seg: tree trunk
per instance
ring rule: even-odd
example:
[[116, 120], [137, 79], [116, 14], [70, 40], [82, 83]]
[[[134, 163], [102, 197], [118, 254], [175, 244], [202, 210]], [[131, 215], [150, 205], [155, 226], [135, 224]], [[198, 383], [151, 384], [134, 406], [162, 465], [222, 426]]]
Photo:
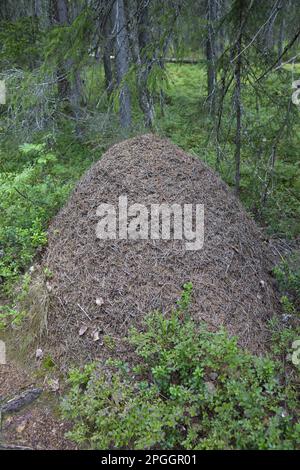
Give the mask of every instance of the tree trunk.
[[56, 0], [54, 1], [55, 9], [55, 18], [60, 25], [63, 25], [68, 23], [68, 12], [67, 1], [65, 0]]
[[[74, 64], [74, 60], [70, 59], [67, 62], [67, 69], [73, 71], [72, 76], [70, 83], [70, 95], [69, 97], [72, 109], [73, 114], [76, 120], [78, 120], [80, 116], [81, 112], [81, 104], [86, 104], [83, 95], [83, 83], [81, 78], [80, 71], [79, 67]], [[77, 1], [72, 1], [72, 7], [69, 11], [68, 19], [71, 24], [77, 17], [81, 12], [80, 3]], [[77, 133], [79, 136], [80, 132], [79, 127], [77, 125]]]
[[279, 28], [278, 45], [278, 56], [279, 60], [278, 61], [278, 65], [282, 65], [282, 56], [284, 43], [285, 33], [285, 24], [284, 5], [284, 1], [282, 4], [281, 13], [280, 24]]
[[50, 18], [49, 12], [50, 10], [50, 1], [52, 0], [34, 0], [34, 15], [38, 20], [39, 25], [40, 29], [45, 30], [51, 25]]
[[[68, 24], [68, 13], [67, 4], [66, 0], [52, 0], [52, 8], [53, 18], [55, 23], [62, 26]], [[68, 99], [70, 95], [70, 85], [69, 81], [67, 77], [67, 71], [65, 66], [62, 66], [57, 69], [57, 77], [58, 93], [61, 100], [64, 101]]]
[[207, 0], [207, 34], [206, 47], [207, 69], [207, 82], [208, 98], [210, 105], [211, 111], [213, 114], [215, 110], [216, 88], [217, 75], [216, 68], [216, 41], [215, 26], [215, 22], [217, 18], [217, 5], [216, 0]]
[[223, 21], [223, 17], [225, 16], [227, 6], [227, 2], [224, 0], [220, 0], [217, 4], [217, 8], [216, 12], [218, 24], [219, 24], [219, 28], [217, 36], [217, 60], [221, 57], [224, 52], [226, 43], [226, 29]]
[[129, 48], [128, 33], [126, 24], [125, 13], [124, 0], [115, 0], [113, 9], [114, 11], [114, 23], [115, 43], [116, 69], [117, 83], [120, 88], [119, 103], [120, 123], [123, 128], [129, 128], [131, 125], [131, 105], [130, 92], [126, 81], [126, 75], [129, 69]]
[[234, 72], [235, 80], [235, 99], [236, 121], [235, 149], [235, 193], [238, 197], [240, 189], [240, 174], [241, 152], [241, 140], [242, 118], [242, 111], [241, 88], [241, 80], [242, 58], [242, 34], [243, 12], [241, 7], [239, 14], [239, 35], [234, 53], [236, 57], [236, 63]]
[[111, 59], [112, 51], [111, 25], [111, 19], [109, 15], [105, 22], [103, 29], [105, 40], [103, 56], [103, 64], [104, 68], [105, 78], [106, 90], [109, 97], [113, 90], [113, 76]]
[[[77, 122], [80, 114], [80, 106], [82, 95], [82, 82], [79, 69], [74, 66], [74, 61], [69, 57], [57, 70], [58, 86], [58, 91], [61, 101], [69, 103], [71, 113]], [[67, 0], [52, 0], [53, 4], [53, 16], [55, 23], [61, 26], [65, 26], [75, 19], [74, 15], [78, 13], [76, 9], [76, 5], [74, 3], [71, 11], [68, 10], [68, 4]], [[76, 131], [79, 136], [80, 133], [79, 128], [77, 125]], [[69, 78], [72, 74], [72, 79]]]
[[141, 11], [138, 23], [138, 54], [137, 63], [138, 69], [137, 73], [138, 77], [138, 85], [139, 103], [144, 115], [144, 119], [146, 127], [152, 128], [154, 120], [154, 109], [153, 100], [147, 85], [148, 77], [151, 70], [151, 62], [148, 57], [146, 52], [146, 48], [149, 43], [149, 22], [148, 5], [142, 0], [140, 0], [139, 5]]
[[43, 11], [43, 7], [42, 0], [34, 0], [34, 15], [38, 18], [40, 18], [42, 15]]

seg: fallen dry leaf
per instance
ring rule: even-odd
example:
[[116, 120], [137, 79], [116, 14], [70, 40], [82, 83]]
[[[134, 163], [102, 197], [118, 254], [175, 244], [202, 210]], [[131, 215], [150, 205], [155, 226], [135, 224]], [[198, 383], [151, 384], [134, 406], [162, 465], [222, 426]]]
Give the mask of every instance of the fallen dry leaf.
[[16, 427], [16, 431], [19, 433], [22, 433], [24, 430], [26, 426], [26, 420], [24, 421], [19, 425]]
[[95, 330], [92, 334], [93, 341], [98, 341], [100, 338], [99, 334], [99, 330]]
[[88, 328], [88, 327], [84, 325], [82, 326], [81, 327], [79, 331], [79, 336], [83, 336], [87, 330]]
[[96, 299], [96, 303], [98, 306], [102, 306], [104, 303], [104, 301], [102, 297], [97, 297]]
[[51, 292], [52, 291], [52, 287], [50, 283], [47, 281], [46, 284], [46, 288], [48, 292]]
[[38, 348], [36, 351], [36, 356], [35, 354], [36, 359], [42, 359], [44, 354], [42, 349]]

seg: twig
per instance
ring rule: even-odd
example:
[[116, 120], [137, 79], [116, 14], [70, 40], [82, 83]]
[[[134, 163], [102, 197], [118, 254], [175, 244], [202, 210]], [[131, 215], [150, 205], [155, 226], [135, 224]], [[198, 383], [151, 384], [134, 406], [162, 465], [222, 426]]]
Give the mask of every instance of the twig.
[[83, 309], [83, 306], [82, 308], [78, 302], [77, 304], [78, 306], [87, 317], [91, 322], [92, 320], [90, 316], [89, 316], [87, 312]]

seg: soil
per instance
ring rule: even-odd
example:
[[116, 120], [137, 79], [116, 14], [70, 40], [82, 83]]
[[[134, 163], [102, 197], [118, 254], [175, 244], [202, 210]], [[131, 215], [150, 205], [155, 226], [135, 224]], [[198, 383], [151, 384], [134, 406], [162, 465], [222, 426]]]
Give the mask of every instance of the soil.
[[66, 432], [70, 429], [70, 424], [60, 418], [56, 410], [58, 405], [59, 397], [52, 392], [48, 390], [44, 383], [40, 383], [32, 373], [12, 361], [5, 365], [0, 365], [0, 407], [9, 400], [20, 394], [25, 390], [29, 390], [38, 386], [43, 387], [43, 391], [39, 398], [16, 412], [6, 413], [2, 413], [2, 427], [0, 431], [0, 449], [24, 449], [45, 450], [76, 449], [76, 446], [65, 437]]

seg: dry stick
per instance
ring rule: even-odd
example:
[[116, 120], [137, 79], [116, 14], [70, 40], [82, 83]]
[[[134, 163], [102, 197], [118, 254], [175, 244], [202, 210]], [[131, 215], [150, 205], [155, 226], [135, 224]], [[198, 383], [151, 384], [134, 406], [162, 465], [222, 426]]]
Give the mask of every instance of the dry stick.
[[222, 85], [222, 89], [221, 98], [219, 102], [218, 117], [216, 132], [216, 136], [218, 148], [218, 152], [216, 164], [216, 170], [219, 171], [220, 159], [221, 161], [220, 155], [221, 145], [220, 147], [219, 141], [221, 125], [223, 113], [224, 103], [225, 98], [234, 78], [234, 75], [232, 75], [226, 86], [226, 78], [228, 70], [227, 68], [224, 72], [223, 76], [221, 79]]
[[[228, 45], [228, 46], [224, 51], [219, 60], [226, 56], [226, 53], [235, 49], [240, 38], [240, 36], [241, 32], [244, 36], [244, 33], [245, 35], [244, 28], [250, 16], [251, 12], [254, 2], [254, 0], [251, 0], [251, 2], [247, 10], [243, 20], [242, 23], [238, 29], [238, 33], [237, 37], [233, 43]], [[233, 58], [232, 60], [231, 58], [231, 62], [233, 62], [235, 58]]]
[[[201, 59], [185, 58], [167, 57], [159, 59], [162, 60], [162, 61], [167, 63], [184, 64], [190, 64], [194, 65], [203, 63], [203, 59]], [[111, 60], [115, 60], [115, 56], [111, 54], [110, 58]]]
[[295, 36], [285, 48], [281, 55], [278, 58], [275, 63], [264, 72], [257, 80], [258, 81], [262, 80], [269, 72], [273, 70], [273, 68], [277, 66], [278, 63], [283, 57], [286, 53], [294, 44], [300, 35], [300, 29], [299, 29]]
[[0, 449], [7, 450], [35, 450], [31, 447], [23, 446], [19, 445], [9, 444], [0, 443]]
[[277, 66], [274, 70], [275, 71], [279, 70], [279, 69], [284, 67], [284, 66], [289, 64], [290, 63], [295, 61], [300, 55], [300, 53], [298, 54], [297, 54], [293, 57], [287, 61], [283, 63], [282, 64]]
[[90, 316], [89, 316], [87, 312], [83, 309], [83, 306], [82, 308], [78, 302], [77, 304], [78, 306], [87, 317], [91, 322], [92, 320]]
[[277, 147], [279, 143], [285, 129], [289, 121], [289, 117], [291, 109], [292, 103], [290, 99], [289, 103], [285, 118], [279, 129], [278, 129], [276, 137], [273, 142], [272, 149], [271, 159], [272, 165], [271, 170], [267, 176], [267, 180], [265, 184], [265, 189], [263, 194], [261, 203], [263, 208], [266, 204], [267, 199], [268, 195], [268, 190], [271, 183], [272, 183], [274, 172], [275, 163]]
[[14, 186], [15, 191], [22, 197], [32, 203], [32, 204], [40, 206], [41, 202], [42, 204], [46, 204], [42, 201], [41, 201], [38, 203], [29, 198], [26, 194], [24, 194], [19, 190], [15, 187]]

